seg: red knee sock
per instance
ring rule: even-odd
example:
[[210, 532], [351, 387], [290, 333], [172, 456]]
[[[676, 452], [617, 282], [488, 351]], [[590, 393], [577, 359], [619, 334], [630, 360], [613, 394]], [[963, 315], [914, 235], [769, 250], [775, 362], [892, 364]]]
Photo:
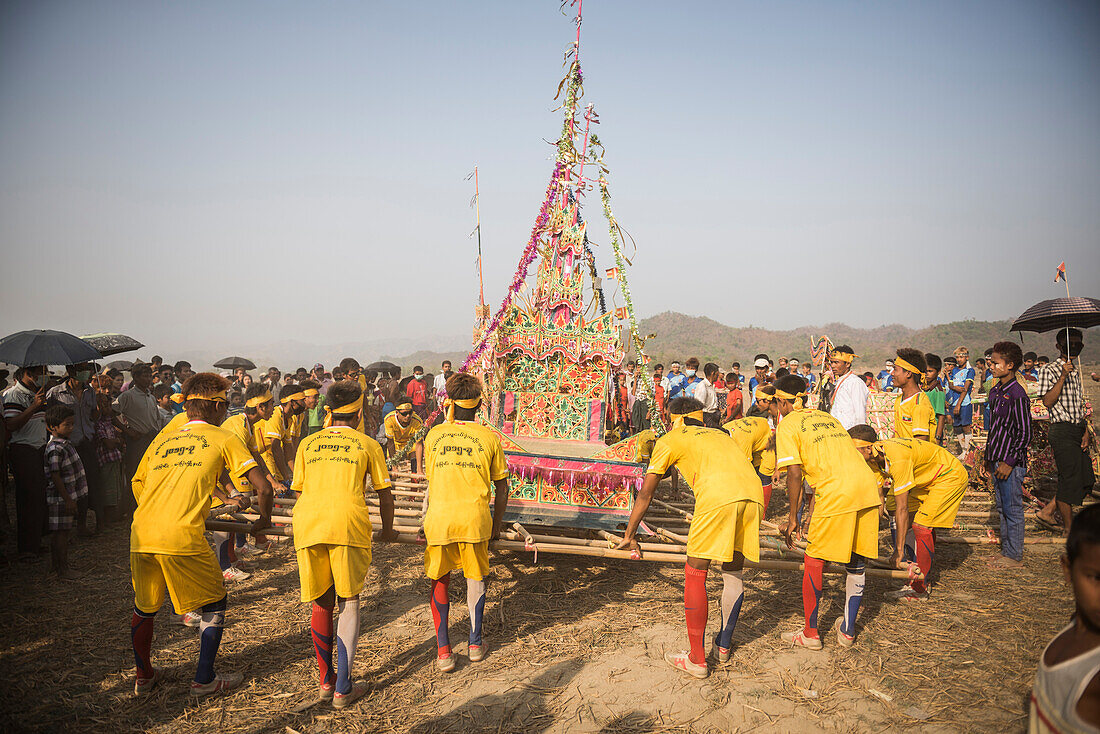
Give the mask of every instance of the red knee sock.
[[311, 633], [318, 663], [319, 679], [320, 684], [335, 685], [335, 672], [332, 667], [333, 633], [333, 606], [322, 606], [315, 600], [312, 605], [311, 626]]
[[132, 618], [131, 627], [132, 645], [135, 658], [136, 674], [138, 678], [147, 679], [153, 677], [153, 669], [151, 663], [151, 644], [153, 636], [154, 618], [155, 614], [144, 614], [135, 608]]
[[804, 636], [812, 638], [818, 638], [818, 608], [822, 593], [824, 561], [807, 555], [805, 558], [802, 590], [805, 619]]
[[693, 664], [701, 665], [705, 663], [704, 641], [705, 631], [708, 614], [708, 602], [706, 588], [707, 569], [695, 569], [685, 564], [685, 576], [684, 599], [686, 622], [690, 647], [689, 659]]
[[450, 573], [443, 577], [432, 581], [432, 593], [430, 604], [436, 633], [438, 652], [438, 657], [445, 657], [451, 653], [449, 642], [448, 629], [449, 603], [449, 589]]
[[763, 496], [763, 505], [761, 509], [761, 518], [765, 517], [769, 506], [772, 493], [772, 485], [770, 482], [762, 486]]
[[915, 540], [915, 552], [917, 564], [926, 580], [913, 580], [912, 585], [913, 589], [919, 593], [923, 593], [926, 589], [926, 582], [932, 566], [935, 544], [932, 529], [919, 525], [914, 524], [913, 529]]

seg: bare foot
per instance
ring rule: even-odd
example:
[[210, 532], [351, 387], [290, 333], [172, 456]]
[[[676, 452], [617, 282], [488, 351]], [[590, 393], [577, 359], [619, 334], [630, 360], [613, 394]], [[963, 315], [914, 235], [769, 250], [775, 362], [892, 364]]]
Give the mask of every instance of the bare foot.
[[1018, 561], [1002, 555], [990, 560], [989, 565], [991, 568], [1003, 570], [1020, 569], [1024, 567], [1023, 561]]

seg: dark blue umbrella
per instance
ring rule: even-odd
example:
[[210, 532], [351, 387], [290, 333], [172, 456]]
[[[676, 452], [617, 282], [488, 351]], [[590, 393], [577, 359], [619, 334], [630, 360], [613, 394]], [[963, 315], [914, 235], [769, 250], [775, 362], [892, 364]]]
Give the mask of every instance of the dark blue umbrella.
[[1011, 326], [1011, 331], [1028, 331], [1041, 333], [1058, 329], [1074, 328], [1085, 329], [1100, 325], [1100, 300], [1086, 297], [1065, 297], [1041, 301], [1026, 310]]
[[79, 338], [85, 341], [98, 351], [103, 357], [136, 350], [145, 346], [140, 342], [126, 335], [115, 333], [101, 333], [90, 335], [83, 335]]
[[103, 357], [97, 350], [77, 336], [65, 332], [50, 330], [28, 330], [12, 334], [0, 340], [0, 361], [23, 367], [50, 365], [70, 365], [99, 360]]

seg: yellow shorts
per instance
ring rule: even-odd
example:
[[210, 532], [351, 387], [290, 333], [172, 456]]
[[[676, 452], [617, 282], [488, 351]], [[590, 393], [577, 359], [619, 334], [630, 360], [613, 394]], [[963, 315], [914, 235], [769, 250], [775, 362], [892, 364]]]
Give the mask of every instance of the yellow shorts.
[[301, 589], [301, 601], [310, 602], [324, 595], [330, 587], [335, 587], [335, 592], [339, 597], [348, 598], [357, 596], [362, 590], [372, 558], [371, 548], [324, 544], [319, 544], [296, 550]]
[[[885, 506], [888, 513], [892, 515], [895, 511], [897, 505], [895, 496], [891, 490], [887, 492], [885, 499]], [[908, 491], [908, 508], [911, 516], [916, 513], [920, 506], [920, 502], [915, 496], [913, 491]]]
[[879, 508], [877, 506], [828, 517], [813, 516], [809, 525], [807, 556], [832, 562], [846, 564], [850, 562], [853, 553], [873, 559], [878, 557]]
[[181, 614], [197, 610], [226, 596], [222, 572], [213, 551], [208, 549], [205, 553], [190, 555], [172, 555], [131, 552], [130, 557], [132, 584], [135, 596], [134, 604], [137, 609], [148, 614], [156, 613], [164, 603], [164, 593], [166, 585], [176, 613]]
[[696, 513], [690, 524], [686, 552], [688, 556], [722, 562], [732, 562], [735, 553], [740, 552], [747, 558], [755, 562], [759, 561], [759, 541], [760, 505], [751, 500], [741, 500], [701, 514]]
[[489, 571], [488, 550], [488, 540], [477, 543], [467, 543], [459, 542], [442, 545], [426, 545], [424, 560], [426, 576], [433, 580], [441, 578], [456, 569], [461, 569], [467, 579], [482, 580]]
[[939, 476], [925, 488], [910, 492], [911, 497], [915, 495], [920, 504], [912, 522], [930, 528], [952, 528], [970, 478], [965, 471], [951, 470]]

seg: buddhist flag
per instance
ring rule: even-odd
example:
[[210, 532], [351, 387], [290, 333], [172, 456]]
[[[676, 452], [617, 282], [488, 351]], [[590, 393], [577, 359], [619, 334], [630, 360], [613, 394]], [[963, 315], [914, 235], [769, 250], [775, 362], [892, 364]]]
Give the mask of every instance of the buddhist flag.
[[607, 277], [613, 279], [618, 280], [619, 276], [619, 271], [617, 267], [613, 267], [611, 268], [607, 268], [605, 272]]
[[618, 307], [615, 311], [615, 317], [620, 320], [626, 320], [628, 317], [627, 307]]
[[1058, 267], [1056, 271], [1056, 276], [1054, 282], [1056, 284], [1059, 280], [1066, 281], [1066, 268], [1065, 263], [1063, 260]]

